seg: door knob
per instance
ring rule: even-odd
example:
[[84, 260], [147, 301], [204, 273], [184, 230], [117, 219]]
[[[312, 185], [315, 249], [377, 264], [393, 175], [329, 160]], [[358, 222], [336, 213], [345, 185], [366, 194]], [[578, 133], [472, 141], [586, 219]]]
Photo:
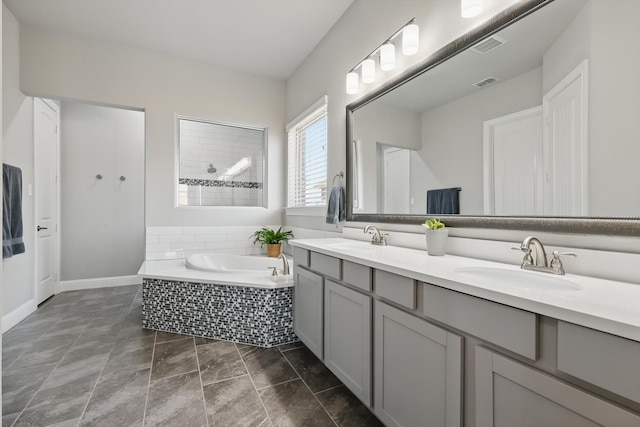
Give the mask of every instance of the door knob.
[[38, 225], [37, 227], [37, 231], [45, 230], [49, 229], [46, 227], [42, 227]]

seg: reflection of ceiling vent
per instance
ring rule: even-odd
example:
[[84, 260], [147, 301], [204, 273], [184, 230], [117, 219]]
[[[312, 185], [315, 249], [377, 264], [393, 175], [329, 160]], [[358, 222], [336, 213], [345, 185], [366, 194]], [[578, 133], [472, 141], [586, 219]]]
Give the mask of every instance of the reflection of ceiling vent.
[[473, 84], [473, 85], [481, 88], [487, 86], [491, 85], [497, 82], [500, 79], [498, 79], [494, 77], [488, 77], [486, 78]]
[[506, 40], [494, 35], [487, 38], [483, 40], [475, 45], [470, 48], [480, 54], [485, 54], [503, 45], [507, 42]]

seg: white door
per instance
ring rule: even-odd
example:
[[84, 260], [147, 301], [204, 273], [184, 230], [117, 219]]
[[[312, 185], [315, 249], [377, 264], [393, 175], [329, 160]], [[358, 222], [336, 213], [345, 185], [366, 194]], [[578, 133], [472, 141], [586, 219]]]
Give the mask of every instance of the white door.
[[57, 133], [59, 112], [56, 104], [34, 97], [34, 126], [35, 212], [36, 237], [35, 242], [35, 264], [36, 268], [35, 289], [36, 300], [38, 304], [55, 294], [58, 279], [57, 264], [57, 254], [58, 250], [57, 239], [57, 205], [58, 137]]
[[533, 108], [484, 122], [484, 213], [490, 215], [530, 216], [543, 214], [543, 143], [542, 106]]
[[545, 205], [544, 214], [548, 216], [588, 216], [588, 203], [587, 96], [587, 62], [586, 60], [543, 97], [543, 104], [545, 121], [544, 146], [546, 164], [545, 173]]
[[383, 151], [384, 159], [384, 212], [392, 214], [406, 214], [410, 213], [410, 151], [406, 149], [392, 148], [388, 148]]

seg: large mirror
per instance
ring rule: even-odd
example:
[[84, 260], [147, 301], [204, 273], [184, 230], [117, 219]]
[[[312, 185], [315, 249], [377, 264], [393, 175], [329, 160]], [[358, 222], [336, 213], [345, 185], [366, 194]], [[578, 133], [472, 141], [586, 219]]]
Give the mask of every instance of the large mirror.
[[449, 224], [462, 227], [533, 228], [552, 231], [640, 235], [640, 127], [637, 122], [640, 115], [640, 50], [630, 47], [629, 42], [640, 38], [640, 32], [634, 18], [640, 11], [640, 2], [625, 0], [559, 0], [522, 2], [445, 47], [407, 73], [347, 107], [347, 149], [348, 221], [417, 223], [427, 216], [445, 216]]

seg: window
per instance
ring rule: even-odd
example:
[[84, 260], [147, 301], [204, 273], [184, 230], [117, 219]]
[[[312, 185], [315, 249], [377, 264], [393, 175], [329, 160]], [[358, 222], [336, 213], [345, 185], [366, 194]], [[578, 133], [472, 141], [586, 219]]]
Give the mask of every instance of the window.
[[296, 208], [322, 206], [326, 204], [327, 196], [327, 97], [325, 96], [291, 122], [287, 127], [288, 139], [288, 207]]

